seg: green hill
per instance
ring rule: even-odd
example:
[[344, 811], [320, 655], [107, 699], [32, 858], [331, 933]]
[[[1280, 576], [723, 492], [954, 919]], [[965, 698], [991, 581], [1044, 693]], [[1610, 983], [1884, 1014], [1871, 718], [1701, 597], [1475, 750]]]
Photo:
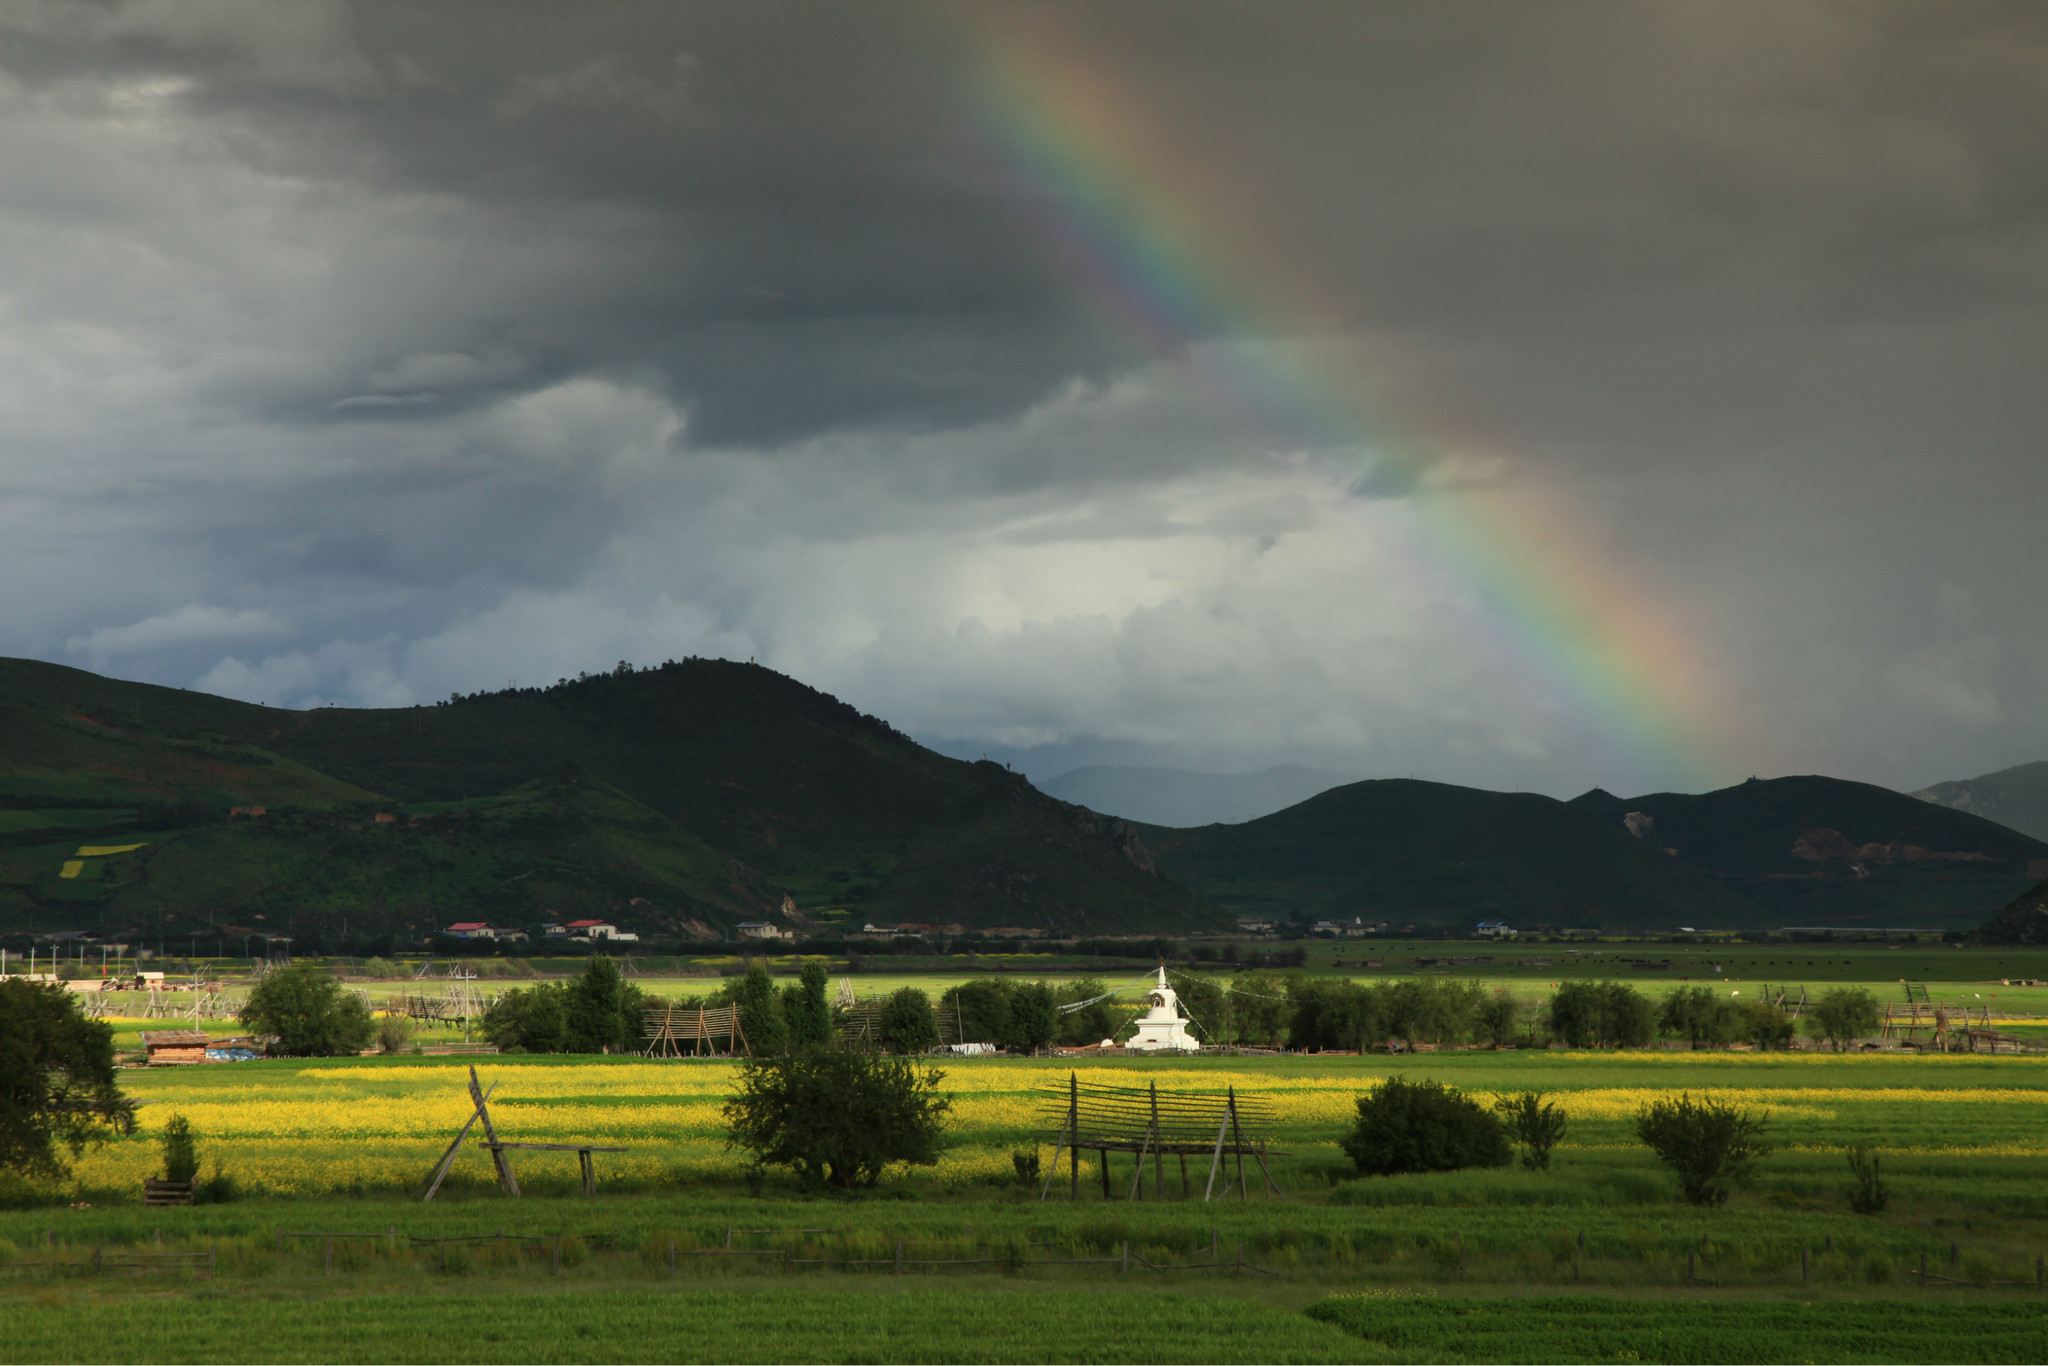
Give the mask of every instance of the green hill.
[[1753, 925], [1900, 925], [1948, 930], [1969, 928], [2045, 873], [2048, 844], [1970, 813], [1946, 809], [1884, 788], [1814, 775], [1749, 782], [1700, 795], [1662, 793], [1623, 800], [1596, 791], [1572, 800], [1575, 808], [1619, 825], [1631, 811], [1652, 817], [1656, 840], [1755, 907]]
[[1416, 780], [1373, 780], [1338, 787], [1281, 812], [1240, 824], [1145, 833], [1164, 869], [1240, 915], [1293, 913], [1446, 923], [1484, 918], [1575, 924], [1726, 923], [1746, 908], [1710, 880], [1612, 826], [1544, 795], [1504, 794]]
[[[788, 896], [801, 914], [825, 926], [875, 919], [1035, 926], [1080, 933], [1192, 931], [1225, 923], [1221, 910], [1156, 871], [1133, 826], [1049, 798], [1000, 765], [948, 760], [825, 694], [760, 667], [700, 659], [404, 709], [284, 711], [22, 660], [0, 661], [0, 721], [9, 737], [0, 774], [0, 921], [9, 928], [228, 923], [279, 931], [420, 932], [463, 917], [528, 925], [556, 915], [603, 915], [644, 934], [724, 927], [775, 913]], [[142, 849], [78, 859], [77, 849], [134, 844]], [[267, 813], [221, 819], [228, 807], [256, 804]]]
[[1790, 924], [1966, 928], [2038, 878], [2034, 861], [2048, 859], [2048, 845], [1988, 821], [1871, 786], [1817, 776], [1746, 783], [1703, 795], [1659, 794], [1625, 800], [1597, 790], [1565, 803], [1534, 794], [1504, 794], [1410, 780], [1382, 780], [1345, 785], [1257, 821], [1184, 830], [1144, 829], [1162, 868], [1238, 914], [1291, 914], [1450, 922], [1489, 919], [1556, 924], [1773, 928]]
[[2048, 946], [2048, 881], [2043, 881], [2020, 895], [1969, 936], [1972, 941], [1986, 944], [2028, 946]]

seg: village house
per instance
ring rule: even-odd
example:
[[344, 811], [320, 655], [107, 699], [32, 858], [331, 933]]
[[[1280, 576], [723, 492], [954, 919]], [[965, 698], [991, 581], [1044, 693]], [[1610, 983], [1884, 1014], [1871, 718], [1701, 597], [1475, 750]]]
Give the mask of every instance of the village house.
[[765, 941], [793, 941], [795, 937], [793, 930], [770, 922], [741, 922], [737, 927], [737, 932], [741, 938]]
[[638, 942], [638, 933], [623, 932], [610, 922], [594, 919], [583, 919], [564, 923], [543, 925], [543, 934], [548, 937], [561, 937], [588, 940], [604, 940], [616, 942]]
[[493, 925], [487, 922], [457, 922], [445, 928], [441, 933], [449, 937], [467, 939], [513, 941], [524, 940], [529, 937], [526, 931]]

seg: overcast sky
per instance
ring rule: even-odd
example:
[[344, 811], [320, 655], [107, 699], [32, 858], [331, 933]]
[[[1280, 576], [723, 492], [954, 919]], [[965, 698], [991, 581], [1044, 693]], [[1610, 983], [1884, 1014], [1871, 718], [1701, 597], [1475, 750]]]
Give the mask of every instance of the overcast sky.
[[1908, 788], [2048, 755], [2048, 8], [2036, 3], [1219, 4], [967, 6], [10, 1], [0, 30], [0, 652], [288, 706], [391, 705], [690, 654], [760, 659], [955, 753], [1005, 757], [1042, 779], [1088, 761], [1249, 770], [1277, 762], [1547, 791], [1700, 789], [1755, 774], [1819, 771]]

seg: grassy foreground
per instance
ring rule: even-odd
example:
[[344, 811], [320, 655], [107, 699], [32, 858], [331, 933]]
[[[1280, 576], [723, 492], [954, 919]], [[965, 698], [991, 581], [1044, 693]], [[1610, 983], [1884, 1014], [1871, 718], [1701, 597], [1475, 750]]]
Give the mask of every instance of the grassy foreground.
[[88, 1302], [54, 1294], [9, 1315], [8, 1360], [19, 1362], [499, 1362], [787, 1362], [814, 1361], [931, 1362], [1328, 1362], [1366, 1359], [1349, 1333], [1291, 1310], [1247, 1300], [1162, 1291], [858, 1289], [746, 1289], [494, 1295], [419, 1293], [313, 1300], [216, 1296]]
[[2048, 1307], [2035, 1304], [1920, 1304], [1852, 1301], [1703, 1303], [1698, 1301], [1577, 1298], [1495, 1299], [1339, 1296], [1310, 1307], [1309, 1317], [1340, 1326], [1361, 1338], [1359, 1360], [1448, 1361], [1741, 1363], [1802, 1362], [1881, 1362], [2032, 1363], [2048, 1359]]

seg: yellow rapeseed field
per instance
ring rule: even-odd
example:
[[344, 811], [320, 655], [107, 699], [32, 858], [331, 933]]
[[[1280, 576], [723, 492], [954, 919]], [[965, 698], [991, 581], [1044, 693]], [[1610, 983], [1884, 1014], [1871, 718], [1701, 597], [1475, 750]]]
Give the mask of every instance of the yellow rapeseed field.
[[[418, 1063], [285, 1068], [228, 1066], [128, 1074], [142, 1105], [139, 1134], [87, 1153], [76, 1172], [89, 1185], [128, 1186], [158, 1169], [157, 1137], [169, 1116], [182, 1113], [201, 1137], [205, 1158], [218, 1158], [244, 1186], [295, 1193], [402, 1188], [417, 1183], [470, 1112], [464, 1066]], [[745, 1158], [725, 1148], [720, 1110], [739, 1068], [725, 1062], [615, 1061], [582, 1066], [494, 1057], [478, 1061], [500, 1136], [513, 1141], [621, 1145], [631, 1151], [599, 1159], [602, 1176], [664, 1181], [732, 1180]], [[1769, 1115], [1785, 1146], [1827, 1148], [1867, 1140], [1894, 1151], [2048, 1156], [2048, 1090], [2013, 1086], [1851, 1086], [1858, 1069], [1830, 1055], [1667, 1054], [1643, 1058], [1643, 1066], [1689, 1073], [1695, 1060], [1729, 1066], [1753, 1057], [1802, 1074], [1836, 1063], [1835, 1084], [1689, 1088]], [[1360, 1097], [1390, 1070], [1372, 1059], [1352, 1058], [1311, 1066], [1088, 1065], [1085, 1082], [1220, 1094], [1228, 1086], [1270, 1115], [1272, 1140], [1297, 1156], [1332, 1157]], [[954, 1099], [951, 1143], [937, 1167], [915, 1170], [910, 1180], [944, 1187], [1008, 1181], [1013, 1148], [1032, 1147], [1048, 1130], [1049, 1088], [1064, 1086], [1064, 1070], [1023, 1061], [978, 1060], [950, 1065], [943, 1089]], [[1666, 1087], [1589, 1085], [1552, 1092], [1575, 1124], [1566, 1147], [1603, 1148], [1629, 1143], [1629, 1125], [1642, 1104], [1672, 1094]], [[575, 1154], [519, 1153], [521, 1174], [573, 1178]], [[468, 1179], [488, 1179], [488, 1156], [471, 1142], [454, 1169]], [[1592, 1055], [1583, 1081], [1593, 1083], [1615, 1077], [1616, 1055]], [[1927, 1058], [1913, 1064], [1927, 1081], [1945, 1080], [1947, 1059]], [[1472, 1086], [1473, 1097], [1488, 1102], [1498, 1093]], [[1550, 1053], [1545, 1064], [1572, 1060]]]

